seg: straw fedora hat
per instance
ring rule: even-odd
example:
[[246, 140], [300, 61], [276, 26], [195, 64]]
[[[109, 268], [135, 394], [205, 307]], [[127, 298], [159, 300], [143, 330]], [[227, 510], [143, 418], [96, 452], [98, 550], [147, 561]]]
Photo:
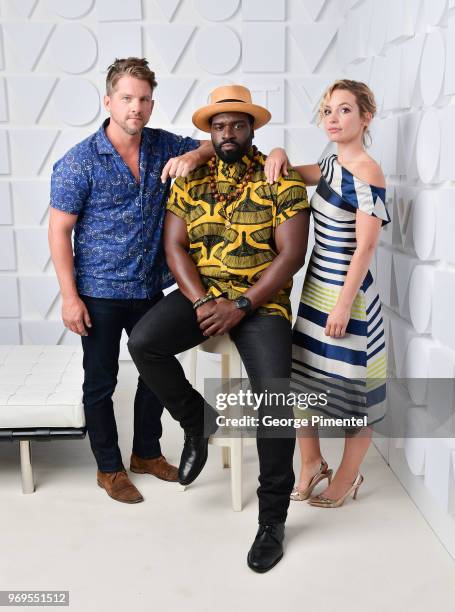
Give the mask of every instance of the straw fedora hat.
[[206, 132], [211, 132], [210, 119], [217, 114], [227, 112], [236, 112], [247, 113], [254, 117], [253, 129], [258, 129], [270, 121], [271, 115], [268, 110], [260, 106], [253, 104], [250, 90], [243, 86], [239, 85], [228, 85], [226, 86], [221, 86], [212, 91], [210, 95], [210, 104], [195, 111], [192, 117], [193, 124], [199, 129]]

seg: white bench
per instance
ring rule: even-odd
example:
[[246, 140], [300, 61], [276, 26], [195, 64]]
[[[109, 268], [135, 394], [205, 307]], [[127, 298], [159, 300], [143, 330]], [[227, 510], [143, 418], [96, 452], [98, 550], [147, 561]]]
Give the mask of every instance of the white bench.
[[2, 345], [0, 349], [0, 441], [19, 441], [21, 458], [22, 488], [24, 493], [33, 493], [34, 488], [30, 441], [35, 440], [51, 440], [55, 438], [78, 439], [85, 437], [85, 419], [82, 401], [82, 386], [83, 376], [81, 348], [69, 346], [12, 346]]

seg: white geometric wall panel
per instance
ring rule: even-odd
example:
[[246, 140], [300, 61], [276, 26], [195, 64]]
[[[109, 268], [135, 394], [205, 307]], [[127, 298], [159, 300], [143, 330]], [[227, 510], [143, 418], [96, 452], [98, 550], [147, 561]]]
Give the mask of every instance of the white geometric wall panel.
[[447, 51], [445, 67], [444, 94], [455, 94], [455, 14], [453, 14], [448, 18], [447, 39]]
[[326, 0], [302, 0], [304, 7], [309, 14], [312, 20], [315, 21], [317, 20], [323, 8], [326, 3]]
[[245, 22], [242, 27], [242, 38], [243, 42], [242, 55], [242, 67], [244, 72], [284, 72], [286, 69], [286, 31], [281, 23], [259, 23]]
[[[240, 4], [240, 0], [223, 0], [223, 2], [214, 2], [211, 0], [194, 0], [194, 7], [201, 17], [209, 21], [224, 21], [232, 17], [238, 9]], [[245, 0], [242, 2], [243, 12], [243, 19], [246, 19], [245, 14]]]
[[0, 225], [10, 225], [13, 221], [11, 201], [11, 191], [9, 182], [3, 180], [0, 184]]
[[[0, 79], [0, 122], [8, 121], [8, 113], [7, 98], [6, 85], [6, 81], [2, 76]], [[0, 42], [1, 44], [1, 39]]]
[[319, 64], [338, 30], [339, 24], [331, 22], [319, 22], [321, 23], [307, 24], [300, 23], [289, 26], [292, 37], [301, 51], [301, 56], [309, 72], [313, 72]]
[[438, 100], [442, 90], [444, 80], [445, 66], [445, 56], [446, 58], [444, 35], [441, 30], [436, 30], [427, 35], [423, 50], [420, 69], [420, 91], [423, 102], [426, 107], [435, 104]]
[[78, 77], [73, 77], [60, 80], [54, 92], [53, 99], [57, 114], [64, 123], [71, 126], [82, 126], [92, 123], [98, 115], [100, 107], [100, 99], [97, 87], [86, 78]]
[[[153, 46], [158, 52], [165, 63], [168, 70], [172, 72], [186, 47], [195, 29], [193, 26], [184, 24], [153, 24], [146, 29]], [[221, 53], [228, 51], [221, 49]]]
[[52, 55], [55, 59], [58, 66], [63, 72], [73, 74], [78, 74], [86, 72], [93, 66], [97, 58], [97, 44], [93, 33], [87, 27], [77, 24], [63, 24], [57, 26], [52, 36], [50, 46]]
[[264, 3], [263, 0], [242, 0], [242, 17], [244, 21], [281, 21], [285, 19], [286, 11], [286, 0], [275, 0], [274, 2]]
[[98, 24], [98, 67], [100, 72], [104, 73], [109, 65], [117, 58], [132, 56], [143, 57], [142, 32], [141, 25], [136, 23], [110, 22]]
[[[242, 51], [240, 40], [235, 32], [229, 27], [220, 25], [205, 27], [197, 33], [194, 45], [194, 52], [195, 60], [204, 71], [210, 74], [226, 74], [232, 71], [235, 67], [240, 59]], [[247, 49], [245, 46], [244, 52], [247, 57]], [[206, 53], [208, 49], [212, 49], [210, 53]]]
[[126, 2], [123, 0], [96, 0], [96, 9], [99, 21], [116, 21], [141, 20], [142, 16], [142, 5], [141, 0], [129, 0]]
[[66, 19], [76, 19], [84, 17], [93, 7], [95, 0], [48, 0], [49, 7], [55, 12], [55, 14]]
[[[11, 124], [20, 122], [33, 125], [38, 122], [50, 97], [52, 91], [57, 81], [56, 77], [21, 75], [12, 75], [7, 78], [8, 86], [8, 98]], [[33, 104], [30, 98], [31, 92], [33, 92]]]
[[10, 174], [10, 166], [9, 143], [8, 132], [4, 129], [0, 129], [0, 175]]
[[24, 21], [25, 22], [7, 22], [3, 23], [3, 29], [5, 36], [6, 58], [6, 64], [17, 63], [18, 67], [21, 71], [30, 71], [35, 68], [47, 44], [55, 25], [51, 23], [40, 23]]
[[167, 21], [171, 21], [175, 13], [183, 0], [155, 0], [156, 4], [159, 6], [165, 17]]

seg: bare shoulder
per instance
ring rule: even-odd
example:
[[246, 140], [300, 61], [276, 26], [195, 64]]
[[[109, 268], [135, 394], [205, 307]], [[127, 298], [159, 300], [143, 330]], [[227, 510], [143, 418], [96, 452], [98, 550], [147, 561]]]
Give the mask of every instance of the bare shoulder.
[[385, 188], [386, 184], [384, 175], [382, 169], [376, 161], [369, 157], [364, 159], [351, 163], [349, 169], [355, 177], [362, 181], [374, 186]]

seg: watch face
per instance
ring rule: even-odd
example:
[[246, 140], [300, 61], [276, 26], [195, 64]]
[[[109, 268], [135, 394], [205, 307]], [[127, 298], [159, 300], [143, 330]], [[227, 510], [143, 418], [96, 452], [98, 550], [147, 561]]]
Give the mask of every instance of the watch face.
[[235, 300], [238, 308], [241, 309], [245, 310], [249, 310], [251, 306], [250, 300], [248, 298], [244, 297], [241, 297]]

